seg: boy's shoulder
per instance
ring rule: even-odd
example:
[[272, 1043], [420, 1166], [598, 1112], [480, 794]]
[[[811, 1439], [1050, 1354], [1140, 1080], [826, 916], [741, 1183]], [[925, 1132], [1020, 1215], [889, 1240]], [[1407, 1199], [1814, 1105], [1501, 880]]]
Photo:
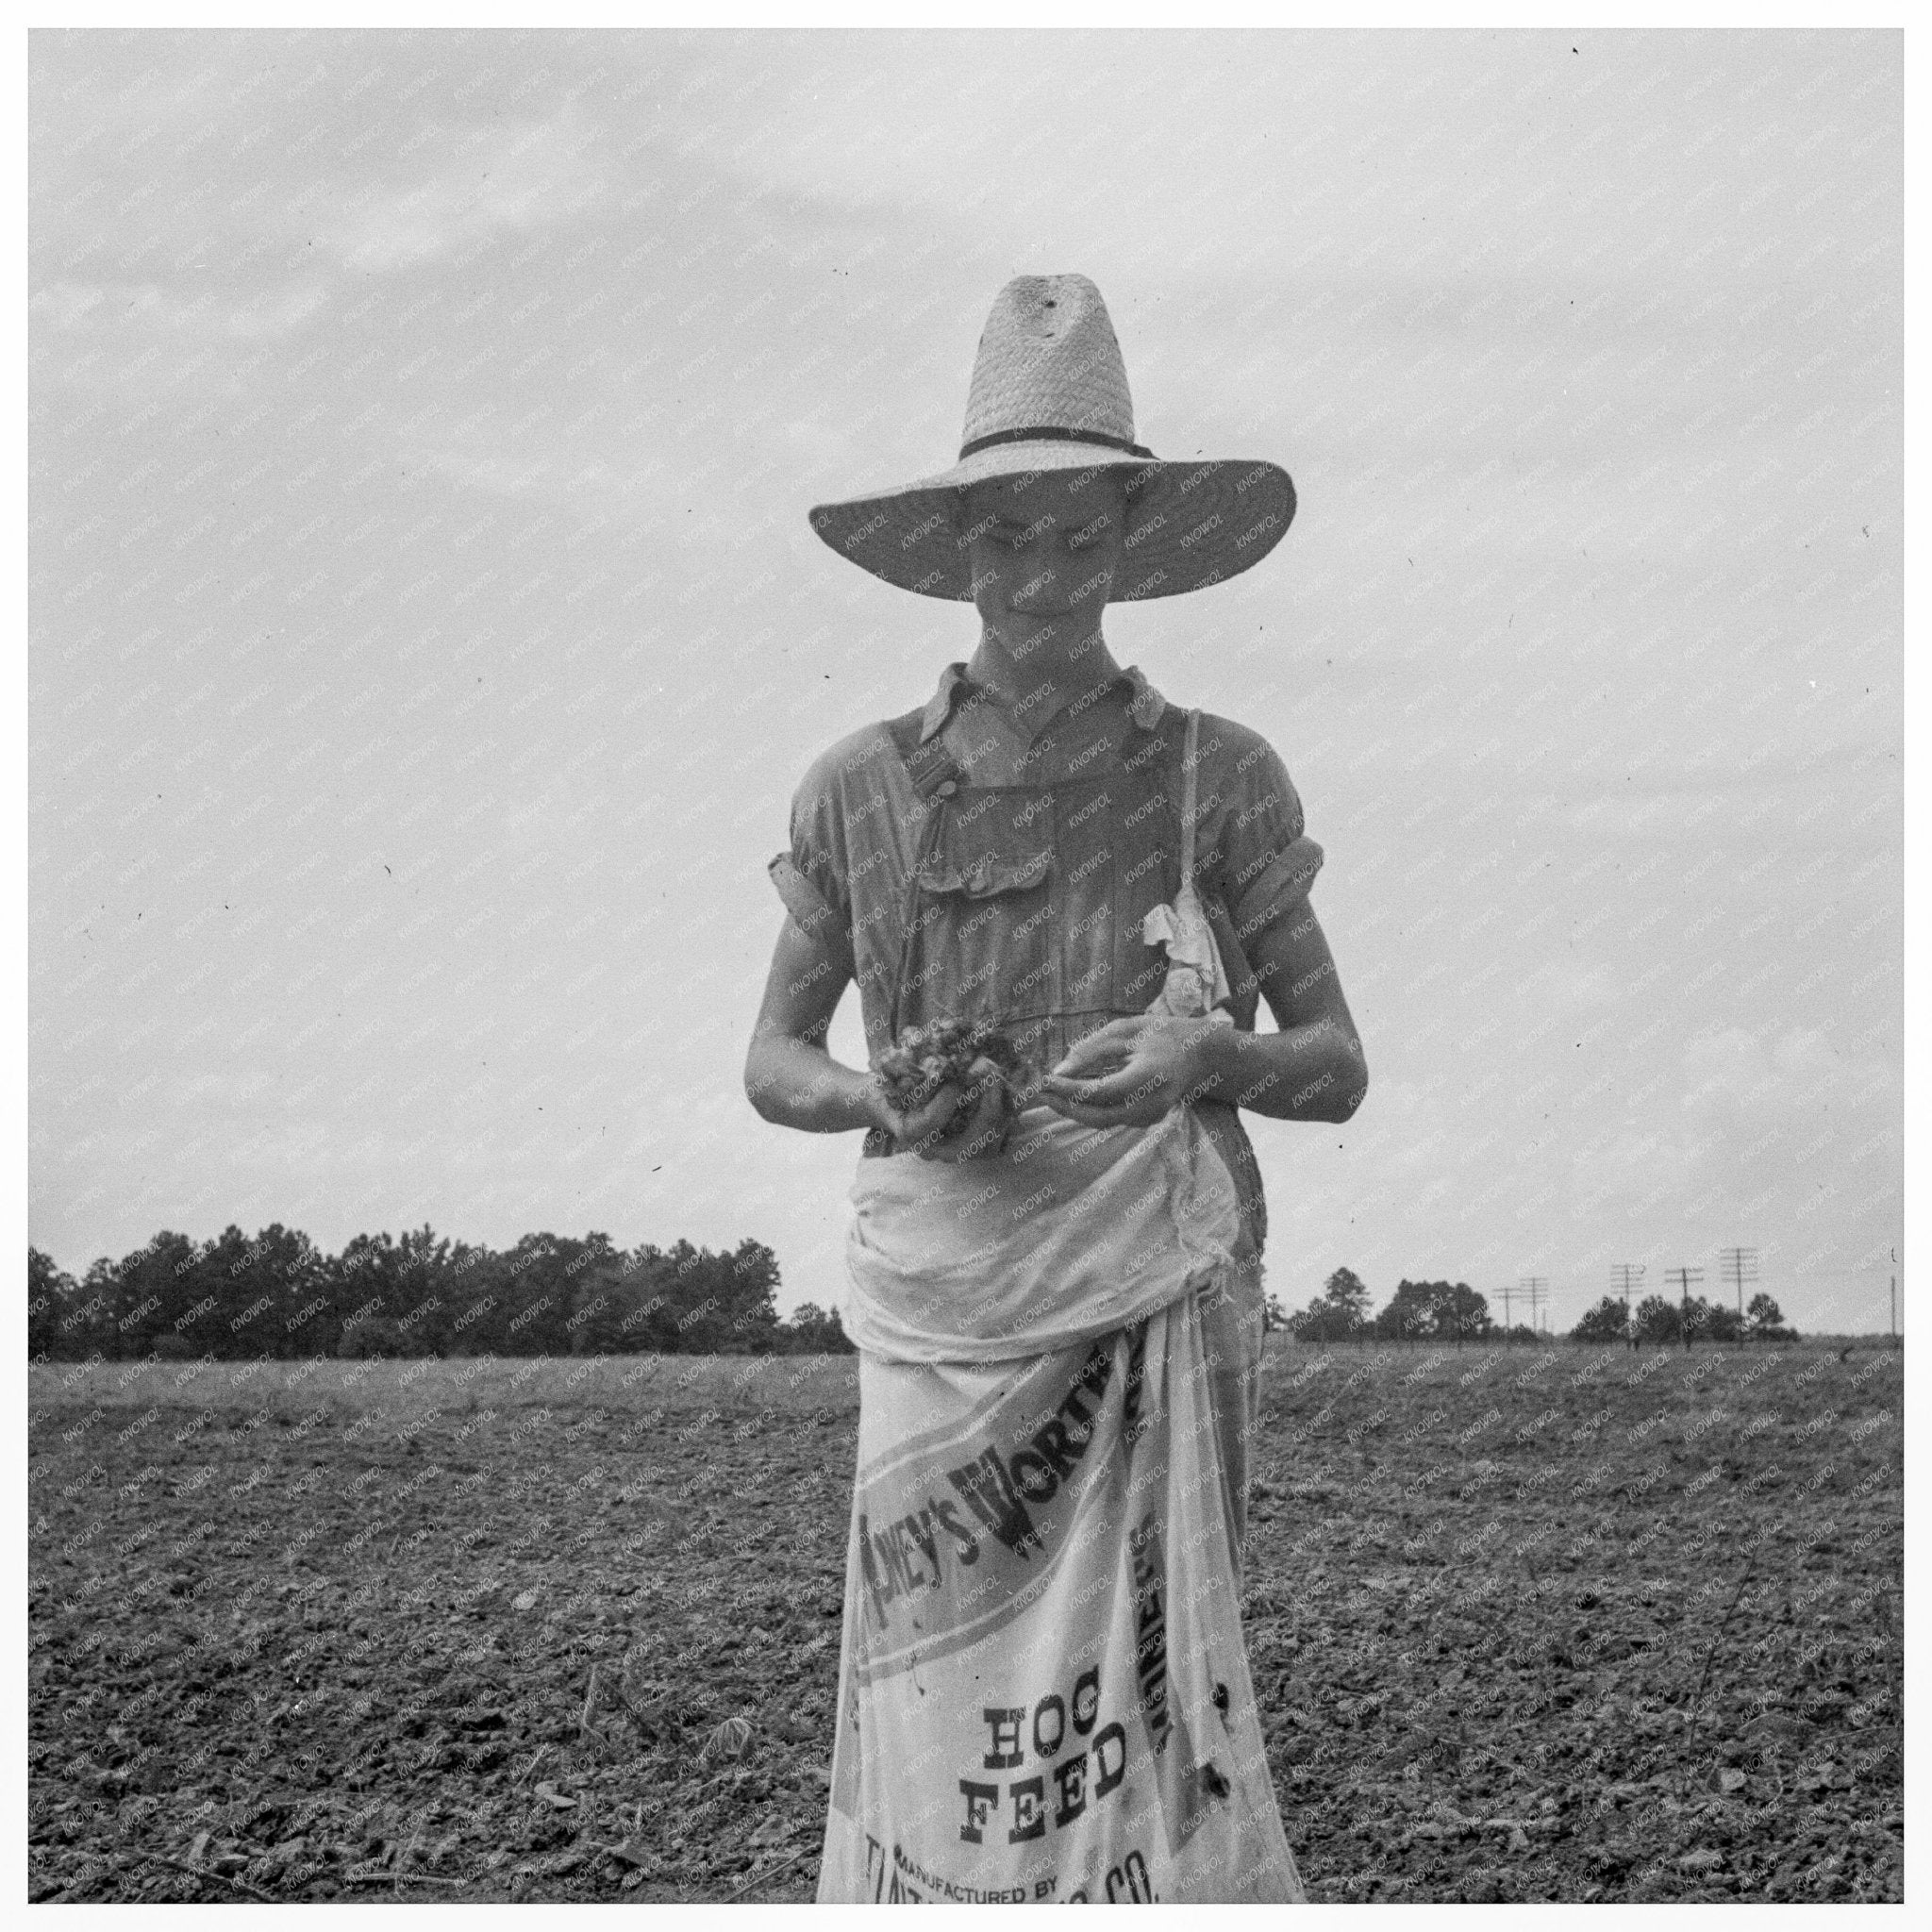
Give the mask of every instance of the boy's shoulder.
[[[1262, 732], [1236, 719], [1202, 710], [1196, 749], [1202, 773], [1227, 779], [1265, 785], [1286, 777], [1286, 769], [1274, 742]], [[1172, 706], [1167, 716], [1179, 719], [1186, 713]]]
[[1201, 720], [1196, 784], [1204, 835], [1218, 862], [1236, 867], [1236, 885], [1243, 886], [1292, 849], [1319, 865], [1318, 848], [1306, 838], [1306, 815], [1297, 787], [1270, 738], [1241, 722], [1204, 711]]
[[882, 766], [898, 767], [902, 757], [891, 731], [907, 714], [900, 713], [889, 718], [876, 720], [851, 730], [819, 752], [808, 763], [797, 788], [801, 798], [836, 798], [857, 790], [867, 796], [877, 791], [877, 775]]

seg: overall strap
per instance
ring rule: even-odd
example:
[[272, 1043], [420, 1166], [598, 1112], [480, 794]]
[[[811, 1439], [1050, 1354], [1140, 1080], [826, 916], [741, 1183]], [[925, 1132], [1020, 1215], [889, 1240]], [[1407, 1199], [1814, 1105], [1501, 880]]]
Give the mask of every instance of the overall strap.
[[1181, 880], [1183, 891], [1192, 880], [1194, 868], [1197, 782], [1197, 746], [1200, 710], [1191, 708], [1187, 714], [1182, 759], [1181, 804]]
[[[1231, 989], [1230, 1009], [1238, 1028], [1252, 1032], [1258, 1008], [1259, 982], [1247, 958], [1227, 908], [1220, 897], [1211, 891], [1201, 895], [1201, 908], [1213, 935]], [[1192, 881], [1196, 847], [1199, 709], [1188, 711], [1183, 751], [1182, 793], [1181, 874], [1183, 889]]]
[[[899, 957], [888, 995], [888, 1028], [891, 1041], [899, 1038], [906, 974], [919, 897], [919, 862], [935, 848], [944, 804], [959, 787], [966, 775], [945, 745], [942, 732], [922, 742], [924, 707], [885, 722], [884, 728], [902, 761], [919, 802], [922, 815], [914, 860], [908, 871], [900, 914], [901, 936]], [[867, 1134], [865, 1151], [882, 1153], [888, 1151], [875, 1130]]]
[[930, 805], [936, 796], [949, 796], [966, 777], [945, 744], [943, 731], [922, 742], [920, 735], [925, 714], [923, 708], [886, 722], [885, 727], [923, 804]]

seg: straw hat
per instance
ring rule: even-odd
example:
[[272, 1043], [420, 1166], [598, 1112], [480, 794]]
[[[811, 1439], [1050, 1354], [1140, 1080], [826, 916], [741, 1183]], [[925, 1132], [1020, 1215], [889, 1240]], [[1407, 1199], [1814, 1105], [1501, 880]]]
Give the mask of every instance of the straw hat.
[[970, 552], [956, 529], [951, 493], [988, 478], [1053, 470], [1120, 466], [1129, 472], [1129, 525], [1112, 600], [1150, 599], [1195, 590], [1244, 572], [1266, 556], [1285, 532], [1296, 509], [1292, 482], [1282, 468], [1265, 460], [1162, 461], [1135, 441], [1132, 404], [1121, 352], [1099, 289], [1084, 275], [1017, 276], [999, 292], [980, 341], [969, 391], [959, 459], [951, 469], [910, 483], [812, 508], [810, 524], [829, 547], [889, 583], [936, 598], [972, 601]]

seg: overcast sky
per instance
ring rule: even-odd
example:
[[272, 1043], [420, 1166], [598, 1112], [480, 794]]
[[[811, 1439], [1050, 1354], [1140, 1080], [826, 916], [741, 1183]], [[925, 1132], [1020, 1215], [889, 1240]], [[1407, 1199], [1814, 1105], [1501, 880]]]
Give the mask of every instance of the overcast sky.
[[[948, 464], [987, 308], [1011, 275], [1079, 271], [1099, 283], [1124, 347], [1141, 440], [1165, 456], [1268, 457], [1294, 475], [1301, 511], [1262, 566], [1207, 593], [1109, 611], [1108, 645], [1171, 697], [1252, 724], [1281, 752], [1327, 858], [1314, 895], [1368, 1053], [1371, 1093], [1346, 1128], [1249, 1119], [1271, 1197], [1270, 1289], [1296, 1306], [1344, 1262], [1384, 1301], [1399, 1277], [1551, 1281], [1550, 1321], [1567, 1328], [1625, 1261], [1705, 1269], [1739, 1242], [1800, 1327], [1883, 1327], [1901, 1219], [1901, 42], [1897, 34], [1085, 36], [388, 34], [35, 34], [31, 43], [30, 1238], [74, 1272], [173, 1227], [198, 1239], [282, 1221], [333, 1249], [356, 1232], [417, 1226], [499, 1245], [530, 1231], [774, 1247], [789, 1306], [837, 1300], [857, 1136], [810, 1137], [764, 1124], [742, 1097], [741, 1061], [783, 908], [765, 873], [808, 759], [851, 728], [919, 703], [977, 640], [974, 612], [888, 589], [818, 542], [807, 508]], [[853, 994], [833, 1045], [860, 1056]]]

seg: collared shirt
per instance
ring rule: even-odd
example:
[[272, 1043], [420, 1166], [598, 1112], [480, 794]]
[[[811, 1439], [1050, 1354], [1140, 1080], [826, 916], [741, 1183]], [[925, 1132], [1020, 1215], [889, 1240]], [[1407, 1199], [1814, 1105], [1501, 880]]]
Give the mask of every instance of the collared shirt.
[[1012, 706], [968, 675], [962, 663], [948, 664], [922, 719], [922, 741], [944, 731], [948, 747], [973, 785], [990, 786], [1052, 782], [1041, 774], [1069, 771], [1098, 743], [1114, 752], [1124, 740], [1120, 718], [1123, 697], [1129, 721], [1150, 730], [1166, 710], [1165, 702], [1136, 666], [1067, 691], [1050, 685], [1033, 698]]
[[[792, 797], [790, 849], [769, 862], [774, 881], [796, 922], [849, 969], [859, 990], [868, 1052], [874, 1056], [891, 1042], [891, 992], [901, 959], [903, 914], [924, 810], [882, 721], [843, 737], [814, 759]], [[1303, 808], [1284, 764], [1265, 738], [1233, 721], [1204, 712], [1198, 735], [1196, 876], [1204, 894], [1218, 896], [1244, 947], [1305, 904], [1324, 855], [1306, 832]], [[956, 661], [945, 668], [920, 721], [923, 741], [943, 732], [947, 749], [974, 785], [1058, 785], [1081, 777], [1159, 723], [1168, 706], [1137, 666], [1097, 681], [1057, 705], [1037, 731]], [[1100, 912], [1113, 875], [1100, 870], [1070, 881], [1062, 918], [1073, 929]]]

